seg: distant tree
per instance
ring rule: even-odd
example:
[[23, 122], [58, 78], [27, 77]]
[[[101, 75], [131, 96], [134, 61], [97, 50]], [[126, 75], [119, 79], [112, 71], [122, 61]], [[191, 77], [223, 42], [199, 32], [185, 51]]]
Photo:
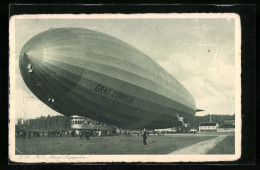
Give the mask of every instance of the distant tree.
[[215, 114], [209, 115], [210, 114], [203, 116], [194, 116], [193, 120], [190, 123], [190, 127], [193, 128], [198, 128], [199, 124], [203, 122], [209, 122], [210, 120], [210, 115], [211, 117], [212, 122], [217, 122], [218, 124], [222, 124], [224, 123], [226, 119], [235, 119], [235, 114], [231, 115], [222, 115], [218, 114], [220, 115]]
[[56, 116], [52, 116], [48, 115], [47, 117], [43, 116], [32, 119], [25, 120], [23, 124], [22, 123], [22, 119], [18, 120], [16, 127], [16, 131], [18, 129], [38, 130], [41, 130], [46, 131], [46, 130], [50, 131], [57, 130], [63, 130], [70, 129], [70, 118], [65, 116], [59, 116], [61, 115]]

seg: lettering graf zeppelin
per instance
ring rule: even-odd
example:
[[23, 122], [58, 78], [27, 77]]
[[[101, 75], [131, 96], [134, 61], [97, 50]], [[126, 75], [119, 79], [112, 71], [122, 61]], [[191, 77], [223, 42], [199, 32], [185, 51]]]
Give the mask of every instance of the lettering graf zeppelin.
[[117, 91], [111, 89], [103, 86], [101, 85], [97, 85], [95, 89], [95, 91], [102, 94], [110, 97], [117, 101], [118, 101], [131, 104], [133, 100], [132, 98], [131, 98], [127, 95]]
[[146, 129], [166, 128], [180, 125], [177, 114], [183, 118], [186, 123], [195, 115], [196, 110], [195, 101], [189, 92], [171, 75], [145, 54], [134, 47], [114, 37], [99, 32], [78, 28], [54, 28], [38, 34], [30, 39], [24, 46], [21, 51], [19, 59], [19, 66], [24, 82], [37, 98], [54, 110], [66, 116], [76, 115], [83, 116], [98, 121], [110, 124], [120, 128], [137, 129], [148, 128]]

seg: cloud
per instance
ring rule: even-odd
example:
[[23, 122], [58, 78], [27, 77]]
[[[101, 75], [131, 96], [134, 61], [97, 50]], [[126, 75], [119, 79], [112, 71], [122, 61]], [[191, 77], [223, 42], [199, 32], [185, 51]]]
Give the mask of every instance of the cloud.
[[222, 93], [226, 96], [234, 96], [235, 90], [235, 69], [234, 65], [231, 65], [226, 63], [221, 59], [217, 59], [215, 62], [215, 64], [211, 66], [208, 70], [204, 72], [205, 81], [212, 85], [217, 90]]
[[[235, 69], [234, 65], [229, 64], [219, 56], [219, 53], [214, 53], [211, 57], [205, 56], [200, 56], [198, 57], [183, 53], [176, 53], [176, 54], [169, 56], [168, 59], [162, 61], [158, 61], [159, 64], [184, 85], [194, 98], [198, 108], [204, 109], [207, 111], [199, 114], [205, 114], [209, 113], [220, 114], [234, 114], [234, 106], [235, 84]], [[207, 58], [207, 62], [203, 59]]]
[[196, 75], [199, 74], [201, 64], [197, 59], [190, 56], [186, 54], [182, 53], [175, 53], [175, 54], [168, 57], [168, 59], [162, 61], [158, 61], [159, 66], [160, 65], [165, 69], [171, 74], [175, 77], [180, 80], [184, 80], [188, 78]]

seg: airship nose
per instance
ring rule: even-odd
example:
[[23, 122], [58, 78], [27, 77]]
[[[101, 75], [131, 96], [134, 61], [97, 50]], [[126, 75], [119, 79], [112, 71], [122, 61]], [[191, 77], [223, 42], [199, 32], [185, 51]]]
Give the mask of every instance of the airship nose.
[[42, 60], [43, 56], [43, 51], [42, 47], [43, 43], [43, 39], [41, 37], [37, 37], [30, 40], [26, 43], [21, 51], [19, 59], [19, 65], [21, 73], [26, 83], [26, 84], [34, 78], [35, 78], [34, 73], [36, 70], [36, 63]]
[[[84, 62], [81, 61], [74, 61], [75, 56], [83, 56], [84, 52], [81, 47], [75, 48], [75, 44], [80, 43], [76, 37], [65, 29], [62, 34], [57, 35], [55, 30], [50, 30], [37, 35], [33, 37], [25, 44], [20, 53], [19, 59], [19, 63], [20, 71], [26, 85], [33, 93], [37, 97], [44, 102], [48, 103], [51, 101], [54, 105], [58, 103], [58, 98], [62, 99], [63, 98], [67, 97], [66, 94], [69, 94], [73, 88], [77, 86], [79, 82], [84, 71]], [[75, 62], [79, 62], [82, 64], [79, 66], [74, 66]]]
[[38, 41], [35, 41], [29, 40], [26, 44], [21, 51], [19, 58], [19, 63], [20, 71], [25, 83], [30, 90], [31, 90], [35, 96], [41, 100], [46, 103], [47, 102], [50, 107], [54, 107], [56, 102], [56, 97], [57, 95], [50, 89], [53, 89], [52, 85], [48, 83], [52, 80], [51, 79], [50, 75], [48, 78], [47, 70], [50, 68], [46, 65], [44, 58], [44, 44], [41, 43], [41, 39], [38, 39]]
[[[36, 88], [40, 88], [42, 85], [42, 83], [39, 77], [37, 66], [37, 59], [39, 62], [39, 58], [35, 55], [33, 56], [31, 52], [32, 52], [32, 50], [26, 51], [25, 50], [21, 52], [19, 62], [20, 71], [24, 80], [25, 84], [33, 91], [36, 91]], [[39, 54], [39, 51], [38, 52]]]
[[23, 68], [24, 66], [24, 70], [26, 68], [28, 72], [29, 73], [33, 73], [34, 68], [32, 66], [32, 62], [30, 62], [31, 58], [29, 61], [28, 53], [27, 55], [25, 52], [22, 54], [24, 59], [22, 60], [26, 60], [25, 61], [22, 66]]
[[[26, 84], [30, 84], [33, 82], [34, 82], [39, 86], [41, 85], [36, 75], [35, 72], [37, 73], [37, 62], [39, 65], [39, 61], [41, 61], [43, 57], [43, 51], [41, 47], [40, 49], [38, 44], [38, 46], [35, 46], [31, 45], [31, 42], [27, 42], [27, 43], [23, 48], [20, 54], [19, 63], [20, 70], [22, 75], [24, 79]], [[38, 82], [36, 81], [38, 80]]]

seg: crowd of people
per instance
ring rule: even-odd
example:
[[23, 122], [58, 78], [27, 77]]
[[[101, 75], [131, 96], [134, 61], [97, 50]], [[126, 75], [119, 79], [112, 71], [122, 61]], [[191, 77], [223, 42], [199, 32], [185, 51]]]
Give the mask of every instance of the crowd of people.
[[16, 138], [21, 138], [25, 139], [26, 138], [31, 139], [29, 138], [44, 137], [78, 137], [82, 138], [83, 135], [87, 140], [86, 136], [88, 136], [88, 140], [90, 136], [110, 136], [112, 135], [112, 131], [108, 130], [71, 130], [53, 131], [40, 131], [32, 130], [34, 131], [26, 130], [17, 130], [16, 133]]
[[[53, 137], [51, 138], [60, 137], [58, 138], [67, 137], [80, 137], [80, 139], [84, 139], [89, 140], [92, 135], [92, 137], [97, 136], [97, 137], [104, 136], [111, 136], [116, 134], [111, 131], [112, 130], [89, 130], [86, 129], [82, 130], [73, 130], [53, 131], [45, 131], [43, 132], [34, 130], [32, 131], [26, 130], [22, 130], [16, 131], [16, 138], [21, 138], [23, 139], [28, 138], [28, 139], [40, 137]], [[146, 145], [147, 143], [146, 141], [149, 136], [149, 131], [143, 130], [145, 131], [128, 131], [124, 130], [126, 131], [120, 131], [118, 135], [123, 135], [125, 138], [132, 137], [135, 135], [143, 138], [143, 144]], [[151, 132], [155, 135], [156, 133], [159, 135], [161, 135], [161, 133], [158, 133], [154, 131]]]

